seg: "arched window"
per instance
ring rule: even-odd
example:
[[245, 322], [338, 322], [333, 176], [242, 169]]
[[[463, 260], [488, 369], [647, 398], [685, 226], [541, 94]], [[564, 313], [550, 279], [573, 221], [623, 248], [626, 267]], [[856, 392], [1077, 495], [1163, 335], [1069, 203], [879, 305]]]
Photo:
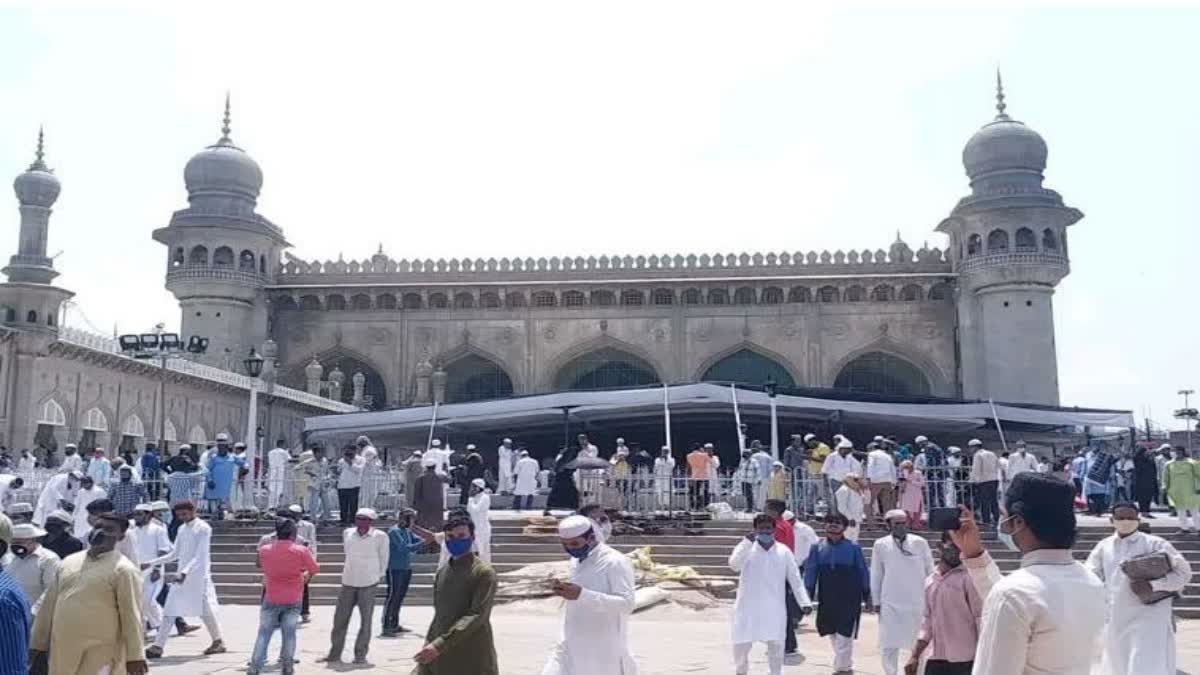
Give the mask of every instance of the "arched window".
[[882, 352], [870, 352], [856, 358], [842, 368], [835, 381], [835, 388], [889, 395], [901, 395], [924, 396], [930, 394], [930, 386], [926, 377], [916, 366], [904, 359]]
[[36, 324], [38, 321], [38, 313], [34, 310], [29, 310], [27, 313], [26, 322], [32, 324]]
[[305, 295], [300, 297], [300, 309], [305, 310], [321, 310], [321, 302], [319, 297], [314, 295]]
[[620, 298], [621, 305], [632, 306], [640, 306], [644, 304], [644, 295], [641, 291], [630, 289], [622, 291]]
[[587, 298], [583, 292], [571, 290], [563, 293], [563, 306], [576, 307], [586, 305]]
[[454, 300], [454, 307], [457, 309], [470, 309], [474, 307], [474, 298], [472, 294], [465, 292], [460, 292], [455, 295]]
[[5, 309], [5, 321], [10, 324], [16, 322], [16, 310], [10, 307]]
[[357, 310], [370, 310], [372, 306], [370, 295], [362, 294], [356, 294], [351, 297], [351, 308]]
[[860, 302], [866, 300], [866, 290], [861, 286], [857, 285], [853, 285], [846, 290], [845, 297], [845, 301], [850, 302]]
[[931, 288], [929, 296], [930, 300], [939, 301], [949, 300], [952, 296], [952, 290], [950, 286], [944, 283], [938, 283]]
[[1050, 228], [1046, 228], [1043, 232], [1042, 237], [1042, 246], [1045, 251], [1056, 251], [1059, 249], [1057, 238], [1054, 231]]
[[672, 289], [660, 288], [653, 290], [652, 299], [654, 305], [664, 306], [673, 305], [675, 297]]
[[188, 259], [188, 264], [198, 266], [208, 266], [208, 250], [205, 246], [197, 245], [191, 249]]
[[485, 292], [480, 294], [480, 306], [486, 309], [495, 309], [500, 307], [501, 305], [500, 299], [498, 294], [493, 292]]
[[839, 301], [840, 294], [838, 288], [834, 286], [828, 285], [818, 289], [817, 294], [817, 302], [824, 303], [835, 303]]
[[385, 293], [376, 297], [375, 306], [380, 309], [387, 310], [395, 310], [397, 307], [397, 299], [395, 295], [389, 293]]
[[590, 304], [594, 306], [610, 306], [616, 304], [616, 296], [612, 291], [606, 290], [593, 290], [590, 295]]
[[202, 426], [197, 424], [190, 429], [188, 435], [188, 443], [193, 445], [193, 447], [201, 447], [205, 445], [207, 441], [207, 433]]
[[163, 420], [163, 436], [162, 440], [166, 442], [173, 443], [178, 442], [178, 434], [176, 426], [170, 419]]
[[423, 301], [421, 295], [418, 293], [407, 293], [402, 296], [402, 309], [411, 310], [421, 309], [423, 305]]
[[107, 416], [98, 408], [91, 408], [84, 414], [84, 423], [81, 425], [84, 430], [100, 432], [108, 432]]
[[517, 292], [509, 292], [506, 296], [505, 303], [508, 308], [514, 308], [525, 307], [528, 305], [524, 294]]
[[221, 267], [232, 268], [234, 264], [234, 254], [232, 248], [223, 246], [216, 249], [213, 254], [213, 267]]
[[911, 302], [919, 301], [923, 294], [921, 287], [915, 284], [907, 284], [900, 290], [900, 301]]
[[779, 386], [790, 387], [796, 386], [794, 379], [786, 368], [774, 360], [750, 349], [741, 349], [721, 359], [706, 370], [701, 377], [701, 381], [727, 381], [761, 385], [769, 379], [775, 381]]
[[256, 262], [255, 255], [250, 250], [243, 250], [239, 255], [238, 267], [240, 271], [255, 272], [256, 266]]
[[687, 305], [698, 305], [702, 303], [702, 293], [699, 289], [693, 288], [689, 288], [684, 291], [682, 295], [682, 304]]
[[181, 246], [175, 249], [170, 262], [172, 267], [182, 266], [185, 262], [185, 255], [184, 250]]
[[531, 298], [533, 307], [552, 307], [556, 306], [556, 298], [553, 292], [547, 291], [534, 292]]
[[326, 309], [336, 311], [345, 310], [347, 305], [345, 297], [339, 294], [332, 294], [326, 297]]
[[54, 399], [49, 399], [43, 404], [38, 424], [41, 425], [62, 426], [66, 426], [66, 418], [64, 410]]
[[590, 389], [637, 386], [657, 383], [659, 380], [653, 367], [643, 359], [622, 350], [611, 348], [603, 348], [577, 357], [562, 367], [555, 376], [555, 386], [556, 390]]
[[511, 396], [513, 392], [512, 380], [502, 367], [490, 360], [474, 354], [468, 354], [446, 365], [444, 369], [447, 375], [446, 402], [453, 403], [501, 398]]
[[130, 415], [125, 421], [122, 426], [122, 435], [137, 438], [142, 438], [146, 435], [142, 420], [136, 415]]
[[811, 291], [806, 287], [794, 287], [789, 291], [788, 302], [793, 303], [806, 303], [811, 302], [812, 298]]
[[1004, 253], [1008, 252], [1009, 248], [1009, 236], [1006, 230], [1000, 229], [995, 229], [988, 234], [987, 241], [987, 249], [989, 254]]
[[1015, 234], [1015, 243], [1017, 252], [1037, 252], [1037, 239], [1035, 233], [1030, 228], [1022, 227], [1017, 230]]
[[727, 290], [721, 288], [709, 289], [708, 295], [707, 304], [712, 305], [725, 305], [729, 304], [729, 298]]
[[891, 302], [894, 298], [894, 289], [891, 285], [881, 284], [873, 288], [871, 292], [871, 300], [875, 302]]
[[760, 301], [761, 303], [770, 305], [781, 304], [783, 301], [783, 289], [776, 287], [768, 287], [762, 290]]
[[741, 287], [736, 290], [734, 296], [734, 304], [741, 305], [753, 305], [756, 301], [756, 294], [755, 289], [748, 287]]
[[443, 293], [431, 293], [428, 297], [428, 305], [430, 309], [445, 309], [450, 305], [447, 296]]
[[980, 235], [976, 234], [972, 234], [968, 237], [967, 248], [967, 256], [974, 256], [982, 253], [982, 241]]

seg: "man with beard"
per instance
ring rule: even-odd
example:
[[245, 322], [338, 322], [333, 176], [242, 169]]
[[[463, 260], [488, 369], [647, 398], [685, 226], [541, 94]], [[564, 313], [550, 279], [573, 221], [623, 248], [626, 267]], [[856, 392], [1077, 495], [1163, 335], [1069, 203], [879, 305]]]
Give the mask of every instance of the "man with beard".
[[961, 554], [948, 533], [943, 531], [938, 562], [934, 570], [925, 581], [923, 590], [925, 602], [920, 629], [910, 658], [905, 667], [905, 675], [916, 675], [923, 655], [929, 650], [925, 668], [926, 675], [971, 675], [977, 643], [983, 603], [970, 577], [962, 566]]
[[873, 544], [870, 575], [872, 599], [879, 614], [879, 642], [884, 675], [896, 675], [900, 650], [909, 648], [914, 643], [924, 610], [924, 596], [922, 589], [925, 579], [933, 572], [933, 559], [925, 538], [908, 533], [908, 515], [903, 510], [895, 509], [887, 512], [884, 518], [891, 535], [878, 537]]
[[72, 523], [72, 516], [64, 510], [55, 510], [47, 516], [44, 529], [46, 533], [41, 542], [42, 546], [58, 555], [60, 559], [65, 559], [68, 555], [84, 550], [84, 543], [73, 536], [70, 531]]
[[177, 617], [200, 616], [212, 640], [212, 644], [204, 651], [205, 656], [227, 652], [215, 612], [217, 600], [210, 576], [211, 570], [211, 541], [212, 529], [207, 523], [195, 516], [194, 506], [186, 501], [175, 505], [175, 517], [180, 522], [173, 552], [154, 562], [163, 563], [178, 560], [178, 572], [167, 597], [164, 613], [167, 618], [160, 627], [153, 645], [146, 649], [146, 657], [152, 659], [161, 658], [172, 626]]
[[40, 545], [39, 540], [47, 533], [32, 523], [24, 523], [13, 526], [10, 550], [13, 557], [5, 569], [20, 585], [32, 607], [32, 614], [37, 615], [43, 594], [56, 577], [61, 560], [58, 555]]
[[805, 583], [809, 597], [818, 603], [816, 626], [820, 636], [829, 636], [833, 647], [835, 674], [853, 672], [853, 644], [857, 634], [862, 611], [869, 610], [871, 603], [871, 586], [870, 575], [861, 549], [858, 544], [844, 537], [849, 522], [845, 515], [831, 512], [825, 519], [826, 539], [813, 547], [804, 566]]
[[137, 554], [142, 568], [142, 611], [145, 622], [150, 630], [157, 630], [162, 620], [161, 608], [156, 600], [164, 585], [164, 567], [154, 561], [171, 553], [173, 546], [168, 536], [167, 528], [152, 517], [152, 508], [150, 504], [139, 504], [134, 507], [133, 516], [135, 528], [131, 534], [136, 545]]

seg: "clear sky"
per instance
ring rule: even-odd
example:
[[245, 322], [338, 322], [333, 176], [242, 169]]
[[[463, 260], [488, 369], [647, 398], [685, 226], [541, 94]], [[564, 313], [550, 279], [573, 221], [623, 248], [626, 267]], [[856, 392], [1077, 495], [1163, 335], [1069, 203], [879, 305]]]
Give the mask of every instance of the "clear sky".
[[[30, 4], [0, 7], [0, 171], [14, 176], [30, 163], [38, 124], [46, 126], [48, 162], [64, 182], [49, 233], [62, 285], [78, 293], [68, 321], [107, 332], [178, 326], [179, 308], [162, 286], [167, 252], [149, 236], [186, 203], [181, 171], [190, 155], [217, 139], [223, 95], [233, 93], [233, 139], [257, 159], [266, 175], [259, 211], [283, 227], [297, 255], [307, 259], [366, 258], [381, 244], [392, 257], [424, 258], [778, 251], [885, 248], [899, 230], [911, 245], [946, 243], [933, 229], [968, 189], [959, 158], [965, 140], [993, 115], [993, 69], [1004, 69], [1010, 114], [1039, 131], [1051, 147], [1046, 183], [1087, 216], [1069, 232], [1073, 271], [1054, 296], [1063, 404], [1126, 408], [1173, 428], [1178, 388], [1198, 385], [1194, 265], [1197, 250], [1200, 119], [1200, 9], [951, 5], [926, 8], [787, 2], [506, 2], [321, 4], [326, 11], [305, 11], [303, 3]], [[0, 255], [16, 249], [16, 199], [1, 217]]]

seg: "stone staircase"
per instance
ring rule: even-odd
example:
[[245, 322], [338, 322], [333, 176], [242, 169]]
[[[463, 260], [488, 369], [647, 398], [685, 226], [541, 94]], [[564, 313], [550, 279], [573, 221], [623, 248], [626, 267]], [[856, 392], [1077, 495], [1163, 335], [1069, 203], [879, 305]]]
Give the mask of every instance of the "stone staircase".
[[[648, 545], [655, 563], [691, 566], [700, 576], [731, 581], [735, 576], [727, 565], [728, 554], [749, 528], [749, 523], [737, 521], [709, 521], [696, 523], [703, 534], [617, 535], [610, 544], [624, 553]], [[221, 602], [227, 604], [258, 604], [261, 592], [261, 576], [254, 565], [256, 544], [260, 536], [271, 531], [266, 521], [260, 523], [244, 522], [224, 522], [215, 524], [212, 551], [214, 581]], [[532, 563], [565, 559], [565, 555], [554, 535], [524, 535], [525, 520], [493, 520], [492, 544], [493, 564], [501, 573]], [[313, 605], [332, 605], [336, 599], [344, 556], [341, 550], [341, 528], [325, 527], [319, 531], [319, 560], [321, 571], [310, 584], [310, 600]], [[1182, 597], [1175, 602], [1175, 613], [1182, 618], [1200, 618], [1200, 537], [1169, 534], [1168, 538], [1193, 566], [1194, 574]], [[414, 557], [414, 573], [406, 603], [422, 605], [431, 603], [433, 575], [438, 555], [423, 553]], [[1073, 553], [1082, 562], [1097, 542], [1111, 533], [1110, 528], [1082, 527]], [[993, 535], [985, 542], [1004, 573], [1017, 569], [1019, 556], [1003, 547]], [[872, 542], [882, 531], [867, 530], [860, 539], [869, 562]], [[940, 533], [918, 532], [932, 543], [939, 539]], [[381, 585], [379, 593], [383, 595], [386, 589]]]

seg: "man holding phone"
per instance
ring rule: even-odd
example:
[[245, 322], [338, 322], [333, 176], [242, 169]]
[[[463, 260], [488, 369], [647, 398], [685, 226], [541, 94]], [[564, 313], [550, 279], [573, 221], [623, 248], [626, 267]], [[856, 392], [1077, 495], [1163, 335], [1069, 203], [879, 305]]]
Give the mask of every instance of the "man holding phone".
[[941, 539], [939, 559], [934, 572], [926, 579], [923, 590], [925, 603], [920, 629], [911, 656], [904, 669], [905, 675], [917, 675], [921, 658], [929, 649], [929, 657], [925, 665], [925, 675], [971, 675], [976, 648], [983, 602], [969, 576], [963, 568], [961, 554], [953, 542], [949, 531], [944, 531]]

